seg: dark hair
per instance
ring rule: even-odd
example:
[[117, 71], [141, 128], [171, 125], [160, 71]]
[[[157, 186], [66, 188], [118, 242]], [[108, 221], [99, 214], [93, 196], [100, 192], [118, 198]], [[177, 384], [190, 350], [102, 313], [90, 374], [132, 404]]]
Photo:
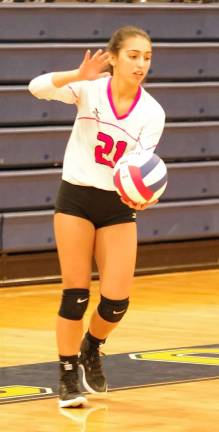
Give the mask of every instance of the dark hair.
[[124, 41], [131, 37], [141, 36], [148, 40], [151, 44], [151, 40], [150, 37], [147, 32], [140, 28], [132, 26], [124, 26], [115, 31], [112, 36], [108, 44], [107, 49], [107, 50], [113, 52], [111, 53], [117, 54], [121, 48]]
[[[112, 36], [107, 46], [106, 50], [111, 52], [114, 54], [118, 54], [120, 50], [122, 47], [123, 42], [129, 38], [132, 37], [140, 36], [145, 38], [151, 45], [151, 41], [150, 37], [147, 32], [140, 28], [133, 26], [124, 26], [115, 31]], [[109, 69], [112, 74], [113, 69], [112, 66], [109, 66]]]

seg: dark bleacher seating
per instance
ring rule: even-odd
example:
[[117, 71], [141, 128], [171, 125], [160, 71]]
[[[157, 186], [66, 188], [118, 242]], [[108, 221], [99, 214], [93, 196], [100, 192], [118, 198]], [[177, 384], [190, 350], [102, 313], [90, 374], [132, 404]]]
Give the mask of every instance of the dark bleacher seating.
[[[219, 230], [219, 199], [205, 201], [201, 200], [175, 202], [171, 203], [162, 203], [144, 213], [139, 212], [138, 221], [138, 233], [139, 243], [156, 243], [168, 241], [190, 240], [210, 238], [217, 238]], [[51, 250], [55, 249], [55, 243], [53, 229], [53, 211], [49, 210], [41, 211], [30, 211], [11, 213], [3, 213], [4, 223], [4, 228], [2, 238], [2, 248], [5, 253]]]
[[77, 67], [86, 48], [96, 49], [105, 46], [113, 30], [123, 25], [131, 24], [141, 26], [150, 33], [153, 41], [154, 56], [146, 88], [164, 107], [167, 117], [166, 127], [157, 150], [158, 154], [168, 163], [169, 183], [159, 205], [138, 215], [138, 229], [139, 243], [144, 244], [174, 242], [217, 238], [219, 230], [218, 222], [219, 200], [218, 186], [219, 140], [219, 5], [189, 4], [54, 4], [2, 4], [0, 10], [1, 45], [0, 92], [0, 240], [2, 255], [51, 250], [55, 250], [55, 244], [52, 223], [54, 201], [59, 180], [65, 147], [76, 112], [74, 107], [56, 102], [38, 101], [27, 90], [28, 81], [41, 73]]
[[2, 250], [5, 252], [20, 252], [41, 251], [54, 249], [55, 245], [52, 220], [53, 211], [46, 211], [40, 210], [42, 211], [3, 213], [3, 221], [4, 219], [2, 237]]
[[[165, 109], [167, 120], [185, 120], [183, 121], [205, 119], [214, 120], [219, 118], [219, 82], [200, 82], [198, 83], [152, 83], [146, 85], [148, 92], [158, 100]], [[76, 114], [76, 108], [72, 105], [64, 104], [60, 107], [60, 102], [54, 101], [49, 102], [35, 99], [28, 91], [26, 86], [13, 86], [0, 86], [0, 126], [21, 125], [41, 125], [72, 124]]]
[[166, 160], [179, 161], [187, 161], [194, 160], [198, 161], [203, 160], [219, 159], [219, 146], [216, 144], [219, 139], [219, 121], [210, 121], [204, 122], [199, 120], [198, 122], [184, 122], [166, 123], [165, 129], [158, 146], [157, 150], [160, 156]]
[[30, 170], [17, 170], [0, 172], [0, 194], [1, 198], [0, 207], [0, 211], [4, 211], [26, 209], [35, 209], [54, 208], [55, 197], [61, 177], [61, 169], [45, 169], [41, 170], [34, 169]]
[[[45, 126], [39, 127], [35, 126], [33, 127], [16, 127], [0, 128], [0, 165], [2, 169], [13, 168], [44, 167], [61, 166], [66, 143], [71, 132], [71, 126]], [[181, 122], [167, 123], [159, 144], [157, 150], [160, 156], [167, 161], [212, 160], [219, 159], [219, 147], [217, 143], [219, 139], [219, 121], [211, 122], [213, 121], [204, 122], [201, 121], [197, 122]]]
[[[57, 169], [52, 169], [12, 170], [8, 170], [0, 171], [0, 194], [1, 198], [0, 207], [0, 211], [20, 210], [53, 208], [57, 191], [61, 177], [61, 168]], [[167, 164], [168, 170], [168, 184], [165, 192], [159, 202], [168, 201], [174, 201], [191, 200], [203, 198], [206, 199], [218, 197], [219, 171], [219, 161], [213, 161], [205, 162], [184, 163], [175, 163]]]
[[140, 243], [149, 242], [154, 242], [167, 241], [165, 240], [172, 241], [190, 239], [198, 239], [218, 237], [219, 227], [219, 199], [203, 201], [193, 200], [195, 201], [184, 201], [176, 203], [166, 203], [160, 204], [144, 214], [139, 212], [138, 235]]
[[42, 127], [16, 127], [0, 128], [0, 168], [20, 168], [27, 167], [25, 168], [45, 166], [47, 167], [56, 166], [61, 166], [65, 147], [71, 131], [71, 126], [51, 126], [53, 127], [44, 126]]
[[[79, 65], [87, 48], [94, 52], [94, 51], [100, 48], [105, 49], [107, 43], [60, 43], [56, 42], [48, 43], [5, 43], [0, 46], [1, 65], [0, 74], [0, 83], [5, 84], [11, 83], [22, 84], [30, 81], [33, 77], [49, 71], [62, 70], [64, 66], [66, 70], [71, 69], [73, 65]], [[178, 43], [174, 42], [163, 43], [153, 42], [153, 61], [149, 76], [149, 82], [158, 80], [165, 81], [181, 81], [214, 80], [218, 80], [219, 58], [219, 42], [213, 42]]]
[[99, 4], [60, 4], [38, 4], [13, 6], [5, 4], [2, 7], [0, 18], [1, 37], [2, 41], [63, 41], [76, 42], [103, 41], [108, 40], [112, 32], [119, 27], [125, 25], [130, 24], [139, 26], [147, 30], [151, 37], [155, 41], [212, 41], [219, 40], [218, 35], [219, 10], [216, 4], [207, 5], [197, 4], [184, 5], [176, 4]]

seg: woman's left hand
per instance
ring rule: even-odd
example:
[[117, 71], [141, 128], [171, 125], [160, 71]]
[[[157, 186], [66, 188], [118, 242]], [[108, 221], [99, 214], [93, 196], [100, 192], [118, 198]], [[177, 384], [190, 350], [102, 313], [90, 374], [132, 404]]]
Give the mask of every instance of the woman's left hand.
[[158, 200], [156, 200], [152, 202], [143, 204], [137, 203], [132, 202], [131, 200], [129, 201], [124, 200], [122, 197], [120, 198], [123, 203], [136, 210], [143, 210], [154, 205], [158, 203]]

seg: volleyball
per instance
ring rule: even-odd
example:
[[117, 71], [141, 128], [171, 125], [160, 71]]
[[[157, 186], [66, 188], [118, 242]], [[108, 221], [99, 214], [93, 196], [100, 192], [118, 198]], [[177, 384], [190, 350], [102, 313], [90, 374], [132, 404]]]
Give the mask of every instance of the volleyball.
[[127, 201], [131, 201], [135, 203], [143, 204], [155, 201], [163, 194], [167, 184], [167, 169], [165, 163], [158, 155], [145, 151], [133, 151], [124, 155], [119, 159], [114, 167], [113, 176], [115, 186], [119, 195]]

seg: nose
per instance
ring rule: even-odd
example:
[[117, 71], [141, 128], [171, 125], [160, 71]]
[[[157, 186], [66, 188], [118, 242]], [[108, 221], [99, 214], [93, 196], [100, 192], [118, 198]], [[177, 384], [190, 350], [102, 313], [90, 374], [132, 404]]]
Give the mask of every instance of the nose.
[[144, 57], [143, 56], [139, 56], [138, 59], [138, 66], [142, 68], [144, 67]]

